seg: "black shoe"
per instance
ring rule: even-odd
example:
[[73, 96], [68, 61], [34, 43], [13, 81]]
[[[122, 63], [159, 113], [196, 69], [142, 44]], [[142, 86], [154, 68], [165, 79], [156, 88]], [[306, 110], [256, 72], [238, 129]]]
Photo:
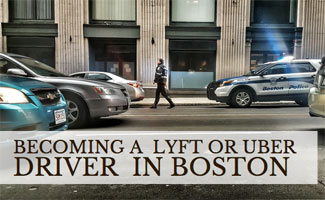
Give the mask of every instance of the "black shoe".
[[154, 105], [149, 108], [153, 109], [157, 109], [157, 107], [158, 106]]
[[171, 109], [175, 107], [175, 104], [171, 104], [168, 108], [169, 109]]

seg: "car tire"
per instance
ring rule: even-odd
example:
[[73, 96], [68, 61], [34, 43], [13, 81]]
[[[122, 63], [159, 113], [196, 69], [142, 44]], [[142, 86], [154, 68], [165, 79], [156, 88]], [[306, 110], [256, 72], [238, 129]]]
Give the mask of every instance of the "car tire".
[[308, 100], [306, 99], [298, 99], [300, 100], [295, 100], [295, 101], [299, 106], [303, 107], [307, 107], [308, 105]]
[[72, 129], [81, 128], [87, 125], [88, 119], [88, 112], [87, 107], [85, 103], [79, 96], [70, 94], [64, 95], [65, 98], [67, 103], [68, 112], [68, 116], [69, 128]]
[[231, 103], [234, 107], [243, 108], [249, 107], [251, 105], [253, 97], [252, 93], [249, 90], [245, 89], [237, 89], [232, 95], [231, 99]]

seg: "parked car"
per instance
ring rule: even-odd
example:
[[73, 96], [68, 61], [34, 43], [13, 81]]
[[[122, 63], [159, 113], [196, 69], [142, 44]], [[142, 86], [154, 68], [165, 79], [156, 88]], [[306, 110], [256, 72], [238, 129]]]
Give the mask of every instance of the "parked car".
[[[67, 114], [66, 102], [59, 90], [52, 85], [28, 78], [19, 77], [0, 74], [0, 130], [5, 131], [32, 131], [36, 130], [43, 131], [59, 131], [67, 129], [68, 126], [66, 112]], [[0, 61], [0, 68], [3, 63], [3, 61]]]
[[0, 53], [0, 61], [6, 63], [0, 68], [0, 73], [11, 74], [30, 77], [34, 79], [49, 83], [54, 85], [61, 91], [67, 102], [68, 112], [69, 128], [79, 128], [84, 126], [91, 119], [107, 116], [116, 115], [125, 112], [129, 109], [130, 101], [128, 93], [124, 87], [120, 85], [112, 83], [106, 83], [95, 81], [85, 80], [69, 77], [48, 66], [45, 64], [31, 58], [14, 54], [8, 54]]
[[311, 116], [325, 117], [325, 67], [323, 67], [323, 68], [319, 70], [316, 76], [315, 83], [314, 87], [310, 89], [309, 98], [309, 111]]
[[113, 74], [112, 73], [95, 71], [88, 71], [86, 72], [79, 72], [71, 74], [69, 75], [72, 77], [84, 78], [90, 80], [96, 80], [100, 81], [117, 83], [125, 87], [130, 95], [131, 101], [140, 101], [144, 99], [145, 94], [141, 83], [137, 81], [129, 80], [123, 78]]
[[210, 83], [207, 88], [207, 95], [210, 100], [214, 100], [226, 103], [231, 106], [236, 107], [249, 107], [253, 101], [271, 101], [292, 100], [302, 106], [308, 106], [308, 96], [309, 90], [313, 85], [315, 76], [317, 71], [320, 67], [320, 60], [313, 60], [309, 59], [303, 60], [292, 60], [282, 60], [273, 62], [269, 62], [259, 66], [255, 71], [253, 71], [246, 75], [218, 80]]

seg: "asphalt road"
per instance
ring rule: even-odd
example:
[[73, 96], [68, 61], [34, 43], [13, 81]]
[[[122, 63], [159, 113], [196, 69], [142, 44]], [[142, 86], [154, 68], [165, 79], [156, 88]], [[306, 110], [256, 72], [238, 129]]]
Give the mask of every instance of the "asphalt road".
[[262, 131], [266, 131], [309, 130], [314, 130], [325, 129], [325, 120], [321, 118], [311, 118], [308, 113], [308, 108], [300, 107], [295, 104], [291, 105], [263, 104], [264, 105], [256, 105], [249, 108], [242, 109], [230, 108], [227, 106], [179, 106], [168, 110], [166, 106], [157, 107], [159, 109], [151, 109], [147, 107], [132, 108], [127, 113], [98, 120], [85, 130], [100, 130], [119, 131], [123, 130], [134, 131], [161, 131], [165, 130], [172, 131]]
[[182, 131], [274, 131], [294, 130], [298, 131], [303, 130], [312, 130], [319, 131], [319, 146], [318, 150], [319, 154], [318, 166], [319, 170], [319, 183], [316, 185], [0, 185], [0, 199], [156, 199], [265, 199], [325, 199], [325, 119], [309, 117], [308, 108], [304, 108], [293, 105], [264, 105], [262, 106], [256, 106], [246, 109], [233, 109], [226, 106], [180, 106], [170, 110], [165, 107], [160, 107], [155, 110], [150, 109], [147, 107], [131, 108], [129, 112], [121, 115], [98, 120], [91, 125], [83, 130], [132, 131], [161, 131], [165, 130]]

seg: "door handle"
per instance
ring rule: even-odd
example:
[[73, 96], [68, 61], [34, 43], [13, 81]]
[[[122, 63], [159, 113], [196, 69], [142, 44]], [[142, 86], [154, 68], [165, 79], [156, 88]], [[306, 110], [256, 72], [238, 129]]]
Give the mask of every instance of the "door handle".
[[311, 75], [311, 78], [315, 78], [316, 76], [317, 75], [313, 75], [312, 77]]
[[278, 78], [277, 80], [278, 80], [282, 81], [287, 79], [288, 78], [281, 76], [283, 77]]

